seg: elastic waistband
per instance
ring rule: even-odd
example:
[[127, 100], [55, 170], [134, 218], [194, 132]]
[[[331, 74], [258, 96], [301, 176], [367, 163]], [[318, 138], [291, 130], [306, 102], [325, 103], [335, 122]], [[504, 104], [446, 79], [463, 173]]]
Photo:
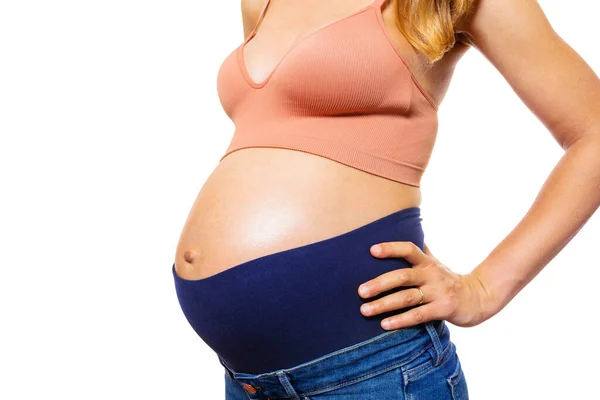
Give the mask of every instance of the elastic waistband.
[[[185, 316], [198, 335], [235, 371], [254, 374], [295, 366], [318, 357], [388, 332], [381, 327], [381, 320], [408, 309], [396, 310], [367, 317], [360, 312], [360, 305], [407, 288], [395, 288], [365, 300], [357, 294], [359, 285], [387, 272], [413, 266], [402, 257], [378, 258], [370, 254], [372, 244], [391, 241], [409, 241], [423, 249], [424, 241], [419, 206], [398, 211], [340, 235], [316, 242], [254, 259], [200, 280], [185, 280], [178, 277], [173, 266], [173, 273], [178, 299]], [[399, 336], [408, 335], [409, 330]]]

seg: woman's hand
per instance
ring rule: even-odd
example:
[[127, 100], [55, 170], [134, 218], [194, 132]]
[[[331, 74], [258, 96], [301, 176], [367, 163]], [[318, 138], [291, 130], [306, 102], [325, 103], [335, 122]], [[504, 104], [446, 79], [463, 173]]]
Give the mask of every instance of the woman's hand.
[[[425, 254], [418, 246], [411, 242], [384, 242], [371, 247], [371, 254], [379, 258], [400, 257], [412, 264], [412, 268], [401, 268], [381, 275], [360, 285], [358, 293], [363, 298], [367, 299], [396, 287], [405, 286], [411, 287], [362, 305], [360, 310], [363, 315], [370, 316], [407, 307], [419, 305], [407, 311], [385, 319], [381, 323], [382, 328], [389, 330], [412, 326], [432, 320], [446, 320], [455, 325], [466, 327], [475, 326], [489, 318], [494, 314], [492, 306], [494, 303], [475, 273], [462, 275], [452, 271], [433, 256], [425, 245]], [[420, 306], [421, 293], [416, 287], [420, 288], [423, 293], [423, 299]], [[366, 292], [361, 290], [366, 286]]]

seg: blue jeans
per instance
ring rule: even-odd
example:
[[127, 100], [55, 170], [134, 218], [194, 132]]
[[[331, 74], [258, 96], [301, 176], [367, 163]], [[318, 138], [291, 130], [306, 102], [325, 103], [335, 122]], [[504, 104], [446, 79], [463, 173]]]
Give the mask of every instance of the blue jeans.
[[417, 326], [392, 330], [293, 367], [257, 374], [238, 372], [228, 367], [222, 358], [217, 357], [224, 368], [226, 400], [269, 400], [282, 399], [305, 400], [440, 400], [468, 400], [467, 383], [454, 344], [450, 339], [450, 333], [445, 321], [432, 321]]

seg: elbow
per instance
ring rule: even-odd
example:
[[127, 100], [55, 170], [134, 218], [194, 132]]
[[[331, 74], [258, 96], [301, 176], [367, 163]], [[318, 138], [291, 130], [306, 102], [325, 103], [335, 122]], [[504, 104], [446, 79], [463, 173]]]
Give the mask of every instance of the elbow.
[[573, 147], [588, 146], [593, 150], [595, 149], [597, 150], [596, 155], [600, 156], [600, 126], [595, 133], [583, 134], [575, 137], [570, 140], [565, 141], [561, 143], [561, 146], [564, 151], [566, 151]]

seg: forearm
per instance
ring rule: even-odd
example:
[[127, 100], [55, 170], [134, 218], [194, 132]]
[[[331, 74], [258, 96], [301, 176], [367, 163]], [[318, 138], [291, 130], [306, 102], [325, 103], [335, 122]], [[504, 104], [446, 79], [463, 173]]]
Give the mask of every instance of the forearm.
[[481, 284], [489, 299], [489, 317], [497, 313], [509, 303], [568, 243], [600, 206], [600, 134], [582, 138], [571, 145], [565, 152], [545, 182], [534, 202], [522, 220], [509, 234], [472, 272]]

